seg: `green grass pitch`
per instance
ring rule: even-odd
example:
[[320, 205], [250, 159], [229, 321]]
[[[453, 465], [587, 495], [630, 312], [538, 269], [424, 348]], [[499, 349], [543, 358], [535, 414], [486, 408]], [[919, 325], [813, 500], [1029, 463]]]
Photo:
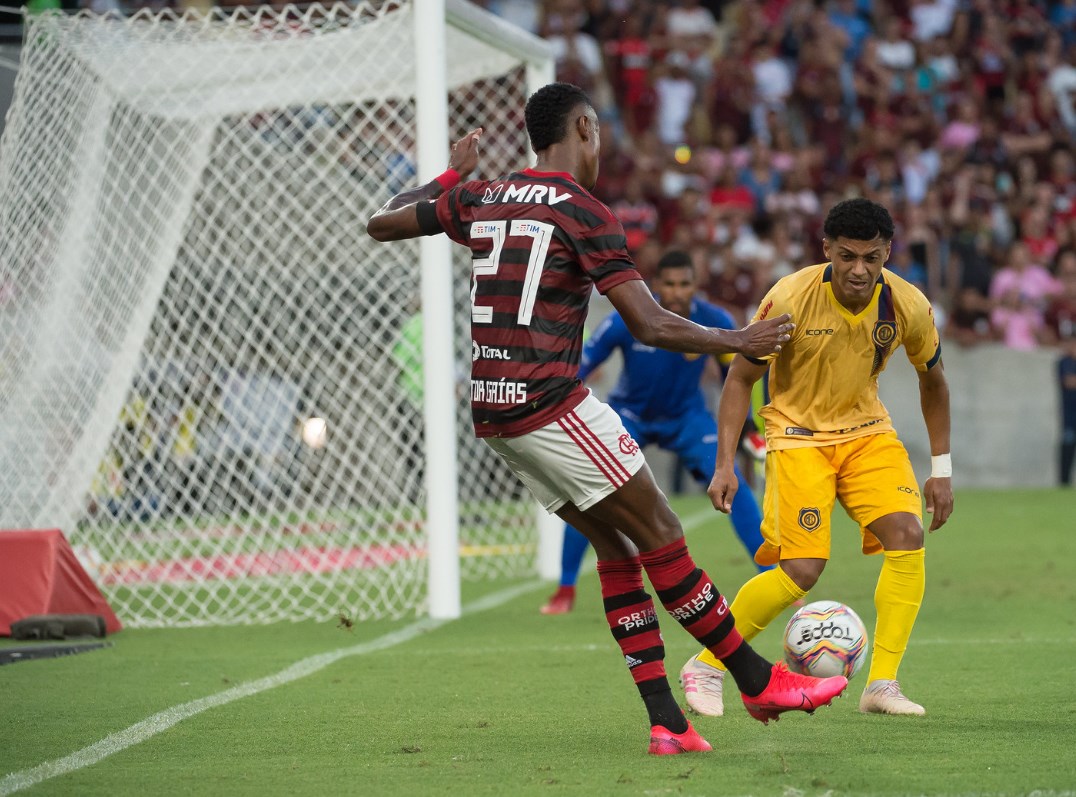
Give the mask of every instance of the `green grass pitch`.
[[[442, 795], [826, 795], [1076, 795], [1076, 492], [1044, 491], [960, 491], [952, 520], [928, 539], [928, 593], [900, 675], [907, 694], [927, 707], [926, 718], [863, 717], [855, 709], [866, 671], [854, 678], [847, 696], [814, 716], [790, 715], [767, 728], [749, 718], [734, 695], [726, 695], [726, 717], [694, 720], [715, 752], [657, 759], [646, 756], [646, 716], [604, 620], [592, 567], [581, 580], [578, 609], [568, 616], [541, 617], [536, 610], [552, 587], [532, 582], [507, 601], [496, 602], [510, 583], [468, 586], [465, 604], [492, 597], [493, 606], [441, 625], [414, 620], [362, 623], [347, 631], [330, 618], [323, 622], [243, 628], [122, 631], [107, 649], [66, 658], [25, 662], [0, 668], [0, 796], [22, 788], [37, 795]], [[725, 517], [704, 515], [709, 502], [697, 495], [673, 501], [682, 518], [706, 518], [688, 533], [692, 551], [722, 589], [731, 594], [753, 572]], [[811, 597], [850, 603], [873, 630], [873, 590], [880, 559], [859, 556], [857, 534], [838, 509], [834, 558]], [[662, 614], [671, 676], [696, 648], [689, 636]], [[784, 616], [755, 642], [768, 657], [778, 656]]]

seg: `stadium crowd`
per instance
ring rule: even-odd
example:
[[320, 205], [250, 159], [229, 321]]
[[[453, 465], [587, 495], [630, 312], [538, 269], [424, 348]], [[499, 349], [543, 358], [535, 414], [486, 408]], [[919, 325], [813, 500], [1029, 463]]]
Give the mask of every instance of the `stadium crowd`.
[[889, 268], [920, 286], [929, 295], [945, 337], [965, 345], [991, 340], [1020, 350], [1055, 344], [1076, 333], [1076, 0], [676, 0], [484, 0], [480, 5], [550, 40], [557, 55], [557, 78], [583, 86], [597, 103], [605, 131], [599, 196], [619, 214], [643, 275], [651, 273], [662, 251], [672, 245], [692, 252], [702, 292], [744, 321], [775, 279], [820, 260], [821, 223], [830, 207], [842, 198], [860, 194], [888, 206], [898, 224]]

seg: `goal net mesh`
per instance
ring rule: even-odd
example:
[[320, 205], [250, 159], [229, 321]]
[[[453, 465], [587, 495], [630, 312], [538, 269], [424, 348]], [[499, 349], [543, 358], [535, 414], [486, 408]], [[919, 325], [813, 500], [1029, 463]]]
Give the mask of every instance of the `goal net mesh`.
[[[415, 182], [414, 26], [409, 4], [362, 3], [177, 14], [167, 10], [128, 17], [49, 13], [28, 17], [16, 90], [0, 150], [0, 527], [61, 528], [122, 619], [130, 626], [187, 626], [415, 615], [427, 609], [418, 242], [378, 245], [364, 234], [365, 219], [393, 194]], [[469, 369], [469, 257], [454, 247], [458, 389], [444, 398], [457, 406], [462, 576], [473, 580], [517, 577], [535, 568], [535, 506], [506, 468], [472, 435], [464, 385]], [[472, 124], [486, 127], [481, 175], [503, 173], [526, 165], [527, 149], [521, 110], [529, 93], [524, 60], [473, 36], [448, 19], [450, 133], [459, 138]]]

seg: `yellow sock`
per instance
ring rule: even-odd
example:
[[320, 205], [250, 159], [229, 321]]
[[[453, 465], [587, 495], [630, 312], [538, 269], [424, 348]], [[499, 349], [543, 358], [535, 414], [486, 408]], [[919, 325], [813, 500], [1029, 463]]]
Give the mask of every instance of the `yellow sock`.
[[925, 587], [925, 549], [919, 549], [914, 551], [884, 551], [884, 558], [875, 593], [875, 601], [877, 616], [871, 665], [867, 682], [879, 679], [895, 679], [923, 598]]
[[[779, 567], [760, 573], [749, 581], [739, 590], [730, 608], [735, 620], [735, 627], [746, 640], [752, 639], [765, 628], [786, 608], [807, 594]], [[697, 657], [699, 661], [714, 667], [725, 669], [724, 665], [708, 650], [704, 649]]]

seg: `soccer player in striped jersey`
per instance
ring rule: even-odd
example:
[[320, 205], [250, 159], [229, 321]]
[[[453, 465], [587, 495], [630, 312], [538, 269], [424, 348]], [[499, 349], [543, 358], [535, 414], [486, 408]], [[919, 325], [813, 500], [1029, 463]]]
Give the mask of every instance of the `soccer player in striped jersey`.
[[600, 132], [594, 107], [581, 88], [556, 82], [539, 89], [526, 103], [525, 120], [537, 165], [494, 180], [462, 181], [478, 166], [479, 127], [455, 143], [447, 171], [428, 184], [396, 195], [369, 219], [366, 231], [379, 242], [442, 233], [470, 248], [473, 260], [471, 405], [475, 431], [508, 465], [545, 508], [582, 531], [596, 548], [606, 618], [648, 712], [651, 727], [649, 753], [661, 755], [710, 750], [710, 745], [691, 727], [671, 693], [664, 666], [664, 648], [653, 601], [642, 586], [644, 569], [666, 610], [729, 669], [750, 714], [764, 723], [789, 709], [811, 711], [844, 692], [845, 678], [815, 679], [797, 675], [762, 658], [739, 636], [726, 602], [707, 575], [695, 565], [685, 545], [681, 525], [656, 484], [637, 445], [613, 411], [591, 395], [578, 378], [583, 328], [592, 286], [606, 294], [637, 340], [647, 345], [698, 354], [740, 352], [758, 358], [777, 353], [794, 328], [788, 316], [777, 316], [735, 331], [703, 327], [660, 307], [644, 284], [627, 251], [623, 228], [609, 209], [590, 194], [598, 172]]
[[[717, 450], [717, 427], [699, 384], [708, 358], [659, 349], [639, 343], [632, 336], [623, 318], [615, 311], [605, 318], [584, 344], [579, 376], [583, 382], [618, 349], [624, 361], [620, 376], [607, 401], [620, 416], [629, 434], [642, 448], [652, 443], [677, 454], [693, 477], [706, 488], [713, 476]], [[735, 322], [725, 310], [695, 296], [695, 270], [689, 254], [674, 249], [660, 257], [652, 285], [661, 307], [705, 326], [734, 329]], [[544, 614], [561, 614], [572, 610], [580, 567], [589, 544], [584, 534], [566, 523], [563, 541], [561, 575], [558, 589], [540, 611]], [[752, 558], [761, 543], [761, 510], [750, 488], [737, 492], [730, 515], [733, 528]], [[773, 566], [758, 565], [759, 571]], [[737, 478], [743, 479], [737, 466]]]
[[[925, 553], [920, 490], [910, 460], [878, 395], [878, 375], [901, 344], [918, 373], [921, 403], [932, 455], [932, 472], [922, 489], [933, 532], [944, 524], [952, 512], [949, 388], [942, 368], [940, 343], [929, 302], [917, 288], [884, 268], [895, 226], [885, 207], [859, 197], [836, 204], [824, 222], [824, 251], [830, 262], [808, 267], [778, 281], [763, 300], [755, 319], [774, 313], [791, 313], [798, 323], [791, 340], [777, 355], [761, 358], [748, 354], [734, 357], [721, 397], [717, 468], [708, 492], [716, 508], [727, 513], [739, 487], [728, 448], [736, 442], [750, 403], [751, 388], [768, 370], [770, 401], [761, 411], [766, 423], [767, 450], [763, 532], [765, 541], [755, 557], [758, 563], [780, 565], [747, 581], [731, 605], [740, 634], [750, 640], [815, 585], [830, 555], [831, 512], [837, 500], [860, 527], [862, 552], [883, 555], [875, 596], [877, 616], [870, 669], [859, 709], [865, 713], [923, 715], [925, 708], [905, 697], [896, 678], [925, 590]], [[705, 650], [685, 664], [680, 677], [690, 706], [700, 713], [720, 716], [723, 664]]]

